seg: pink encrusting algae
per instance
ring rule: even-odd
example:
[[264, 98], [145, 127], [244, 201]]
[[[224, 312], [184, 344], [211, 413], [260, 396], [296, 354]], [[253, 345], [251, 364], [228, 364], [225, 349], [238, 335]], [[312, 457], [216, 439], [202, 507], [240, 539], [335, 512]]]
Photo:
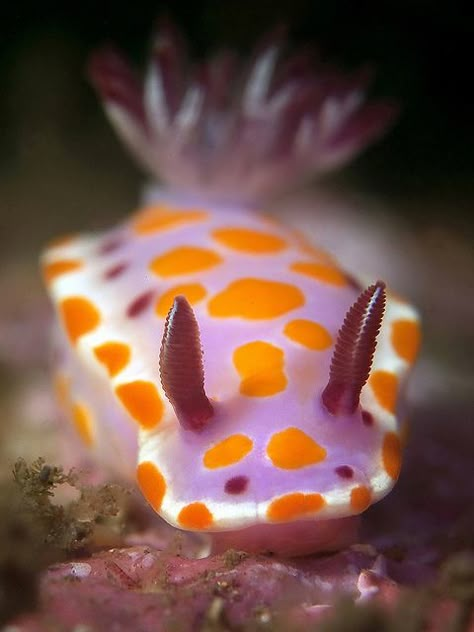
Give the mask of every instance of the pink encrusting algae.
[[154, 510], [176, 528], [210, 534], [216, 551], [231, 546], [290, 555], [340, 548], [355, 539], [358, 515], [393, 488], [401, 467], [401, 440], [397, 416], [398, 396], [415, 356], [419, 337], [417, 311], [391, 294], [380, 281], [368, 286], [343, 270], [334, 259], [291, 229], [261, 213], [263, 198], [307, 176], [342, 164], [386, 128], [395, 111], [388, 103], [365, 104], [365, 77], [345, 77], [323, 67], [316, 71], [307, 55], [297, 54], [281, 63], [282, 34], [276, 33], [258, 48], [249, 67], [242, 72], [231, 54], [221, 54], [191, 73], [178, 36], [168, 24], [155, 37], [150, 66], [142, 85], [118, 53], [106, 49], [92, 59], [90, 71], [105, 109], [123, 139], [151, 175], [163, 181], [132, 216], [110, 232], [83, 236], [49, 248], [43, 256], [44, 278], [56, 309], [57, 383], [62, 384], [62, 402], [81, 438], [98, 462], [124, 477], [137, 478], [140, 489]]

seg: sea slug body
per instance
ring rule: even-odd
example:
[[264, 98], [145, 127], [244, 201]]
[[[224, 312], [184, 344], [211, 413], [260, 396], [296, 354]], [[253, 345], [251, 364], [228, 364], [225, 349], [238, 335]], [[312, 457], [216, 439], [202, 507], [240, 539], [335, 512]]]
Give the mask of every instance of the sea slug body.
[[[354, 116], [361, 116], [360, 103], [349, 97], [360, 89], [346, 82], [346, 91], [339, 103], [331, 93], [334, 137], [319, 133], [317, 151], [308, 148], [277, 163], [277, 149], [255, 157], [242, 143], [224, 165], [226, 142], [236, 134], [232, 117], [236, 104], [224, 108], [216, 93], [224, 88], [216, 59], [209, 64], [208, 87], [191, 81], [186, 89], [169, 70], [182, 54], [168, 26], [157, 38], [143, 99], [126, 65], [108, 51], [93, 60], [94, 79], [104, 98], [106, 109], [133, 151], [149, 169], [162, 174], [169, 187], [154, 187], [145, 204], [121, 225], [105, 233], [82, 236], [51, 245], [42, 256], [43, 275], [58, 316], [54, 342], [58, 348], [55, 378], [58, 394], [83, 443], [99, 461], [123, 477], [135, 478], [148, 503], [169, 523], [181, 529], [211, 533], [216, 550], [230, 546], [292, 554], [339, 547], [354, 537], [354, 518], [392, 489], [401, 466], [400, 426], [397, 419], [398, 395], [418, 350], [419, 329], [416, 311], [377, 281], [366, 287], [342, 270], [331, 256], [306, 241], [300, 234], [262, 214], [256, 200], [271, 190], [271, 181], [293, 182], [301, 156], [311, 156], [310, 169], [337, 164], [359, 149], [389, 121], [388, 107], [372, 110], [374, 121], [369, 135], [354, 133]], [[272, 40], [257, 58], [241, 98], [248, 110], [263, 107], [278, 95], [269, 67], [278, 44]], [[285, 117], [301, 88], [301, 76], [288, 71], [287, 81], [277, 89], [295, 88], [279, 117]], [[330, 108], [308, 99], [302, 111], [314, 125]], [[256, 165], [253, 175], [241, 186], [245, 161]], [[292, 138], [300, 135], [305, 116], [295, 121]], [[212, 142], [204, 135], [205, 128], [215, 130]]]

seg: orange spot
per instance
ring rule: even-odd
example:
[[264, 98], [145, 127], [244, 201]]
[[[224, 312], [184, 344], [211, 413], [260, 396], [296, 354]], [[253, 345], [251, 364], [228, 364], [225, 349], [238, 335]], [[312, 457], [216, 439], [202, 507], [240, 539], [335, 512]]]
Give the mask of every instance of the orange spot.
[[67, 235], [62, 235], [51, 240], [47, 243], [46, 250], [62, 247], [69, 244], [73, 242], [77, 235], [73, 234], [65, 234]]
[[146, 461], [139, 464], [137, 468], [137, 478], [138, 484], [145, 498], [157, 513], [160, 510], [163, 498], [166, 491], [166, 483], [164, 477], [155, 465], [151, 461]]
[[231, 249], [241, 252], [253, 254], [265, 254], [278, 252], [286, 248], [286, 242], [281, 238], [275, 235], [259, 231], [241, 228], [223, 228], [212, 231], [213, 238], [223, 245]]
[[279, 521], [288, 521], [306, 516], [317, 512], [321, 510], [325, 504], [324, 498], [318, 493], [313, 493], [305, 494], [298, 492], [284, 495], [272, 501], [267, 510], [267, 515], [270, 520]]
[[195, 502], [183, 507], [178, 516], [178, 523], [185, 528], [190, 529], [202, 530], [210, 527], [213, 522], [213, 518], [212, 514], [204, 503], [199, 502]]
[[284, 469], [298, 469], [321, 462], [326, 458], [327, 451], [312, 439], [309, 435], [295, 427], [290, 427], [282, 431], [273, 434], [267, 446], [267, 454], [274, 466]]
[[44, 265], [42, 271], [45, 284], [49, 284], [55, 279], [60, 276], [79, 269], [83, 267], [83, 263], [79, 260], [67, 259], [57, 261]]
[[203, 285], [196, 283], [192, 283], [190, 284], [184, 284], [175, 286], [164, 293], [158, 300], [155, 307], [155, 310], [158, 316], [166, 317], [171, 307], [176, 296], [181, 295], [185, 297], [192, 306], [201, 300], [206, 296], [207, 292]]
[[53, 377], [53, 388], [56, 399], [61, 409], [68, 410], [70, 405], [70, 380], [68, 376], [61, 372], [56, 372]]
[[310, 349], [320, 351], [326, 349], [332, 345], [332, 339], [327, 329], [314, 321], [302, 319], [296, 319], [286, 324], [284, 330], [285, 335], [292, 340]]
[[347, 280], [345, 276], [337, 266], [317, 263], [297, 262], [291, 265], [290, 269], [295, 272], [314, 278], [324, 283], [337, 286], [343, 286], [347, 285]]
[[226, 438], [209, 449], [204, 455], [203, 460], [204, 466], [210, 469], [215, 469], [228, 466], [240, 461], [253, 449], [253, 441], [245, 435], [241, 434], [236, 434]]
[[238, 347], [233, 353], [233, 362], [241, 378], [240, 393], [251, 397], [264, 397], [273, 395], [284, 390], [287, 384], [287, 379], [283, 371], [284, 355], [281, 349], [269, 343], [261, 341], [254, 341]]
[[100, 313], [93, 303], [85, 298], [77, 296], [78, 297], [70, 297], [65, 299], [60, 302], [59, 307], [60, 314], [67, 334], [72, 344], [76, 343], [79, 338], [93, 330], [99, 325], [101, 317]]
[[94, 348], [94, 353], [99, 362], [107, 369], [110, 377], [117, 375], [128, 363], [130, 359], [131, 353], [130, 347], [126, 344], [119, 342], [108, 342]]
[[371, 492], [367, 487], [363, 486], [358, 486], [351, 489], [350, 500], [351, 508], [356, 512], [360, 513], [361, 512], [368, 508], [371, 502]]
[[117, 387], [115, 391], [119, 399], [129, 413], [143, 428], [148, 429], [155, 427], [161, 420], [163, 412], [163, 404], [156, 388], [154, 384], [147, 381], [138, 380], [136, 381], [123, 384]]
[[93, 431], [92, 416], [88, 408], [83, 403], [74, 403], [72, 407], [72, 417], [74, 425], [78, 433], [84, 444], [90, 447], [93, 445]]
[[394, 348], [398, 355], [408, 362], [410, 363], [414, 362], [418, 352], [420, 343], [420, 329], [417, 322], [409, 320], [397, 320], [392, 325], [391, 340]]
[[211, 315], [217, 317], [239, 317], [251, 319], [264, 319], [275, 318], [303, 305], [305, 301], [303, 294], [296, 286], [281, 282], [250, 278], [245, 278], [233, 282], [225, 289], [210, 300], [208, 308]]
[[369, 378], [369, 383], [372, 388], [377, 401], [383, 408], [392, 413], [394, 413], [396, 404], [398, 385], [397, 377], [393, 373], [383, 370], [377, 370], [372, 373]]
[[157, 275], [165, 278], [175, 276], [193, 273], [209, 269], [219, 264], [222, 260], [220, 256], [211, 250], [197, 247], [186, 246], [173, 249], [153, 259], [149, 266], [151, 271]]
[[401, 465], [401, 443], [399, 437], [394, 432], [388, 432], [384, 438], [382, 448], [382, 462], [385, 470], [390, 477], [396, 480], [399, 476]]
[[132, 225], [135, 232], [140, 235], [146, 235], [167, 230], [179, 226], [205, 220], [208, 216], [207, 212], [196, 210], [177, 210], [161, 204], [150, 206], [137, 213]]

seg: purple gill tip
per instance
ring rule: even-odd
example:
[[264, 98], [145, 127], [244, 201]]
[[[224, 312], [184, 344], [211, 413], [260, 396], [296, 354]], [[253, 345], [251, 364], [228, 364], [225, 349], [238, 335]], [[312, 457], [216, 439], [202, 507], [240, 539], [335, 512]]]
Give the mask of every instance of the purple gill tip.
[[174, 409], [180, 424], [185, 430], [199, 431], [203, 429], [213, 415], [213, 408], [204, 391], [204, 371], [202, 359], [202, 351], [198, 324], [191, 306], [184, 296], [177, 296], [167, 316], [160, 352], [159, 364], [162, 387], [167, 397]]
[[360, 294], [358, 298], [348, 311], [338, 334], [334, 351], [331, 362], [328, 383], [322, 394], [322, 401], [329, 412], [335, 415], [340, 414], [353, 414], [358, 407], [361, 390], [368, 378], [371, 367], [376, 346], [377, 336], [379, 332], [384, 312], [386, 299], [385, 285], [382, 281], [378, 281]]
[[121, 56], [113, 49], [105, 49], [93, 56], [89, 65], [89, 75], [103, 101], [106, 112], [124, 142], [152, 175], [172, 186], [227, 197], [251, 200], [269, 196], [282, 188], [288, 188], [312, 174], [319, 174], [341, 166], [384, 132], [395, 118], [396, 108], [386, 101], [368, 102], [366, 96], [370, 75], [365, 71], [349, 75], [318, 61], [316, 56], [308, 47], [285, 56], [286, 33], [284, 28], [277, 28], [259, 43], [248, 61], [240, 61], [226, 50], [199, 64], [191, 64], [182, 35], [168, 20], [162, 20], [155, 34], [148, 67], [143, 79], [138, 78]]
[[94, 87], [106, 103], [113, 104], [125, 112], [145, 128], [146, 124], [146, 115], [141, 94], [141, 81], [130, 67], [128, 63], [117, 49], [110, 44], [97, 50], [89, 59], [87, 69], [88, 77]]

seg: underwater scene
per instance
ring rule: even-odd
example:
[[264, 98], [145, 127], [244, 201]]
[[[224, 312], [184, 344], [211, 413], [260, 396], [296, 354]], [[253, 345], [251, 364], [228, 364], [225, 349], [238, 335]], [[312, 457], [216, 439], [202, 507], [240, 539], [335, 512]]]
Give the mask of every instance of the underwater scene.
[[21, 5], [4, 9], [0, 58], [4, 87], [0, 103], [4, 132], [0, 154], [0, 627], [7, 632], [122, 632], [383, 631], [474, 632], [474, 374], [473, 125], [468, 46], [474, 30], [456, 4], [432, 6], [418, 0], [405, 6], [279, 0], [259, 3], [206, 0], [200, 4], [145, 2], [138, 7], [104, 3], [30, 9]]

